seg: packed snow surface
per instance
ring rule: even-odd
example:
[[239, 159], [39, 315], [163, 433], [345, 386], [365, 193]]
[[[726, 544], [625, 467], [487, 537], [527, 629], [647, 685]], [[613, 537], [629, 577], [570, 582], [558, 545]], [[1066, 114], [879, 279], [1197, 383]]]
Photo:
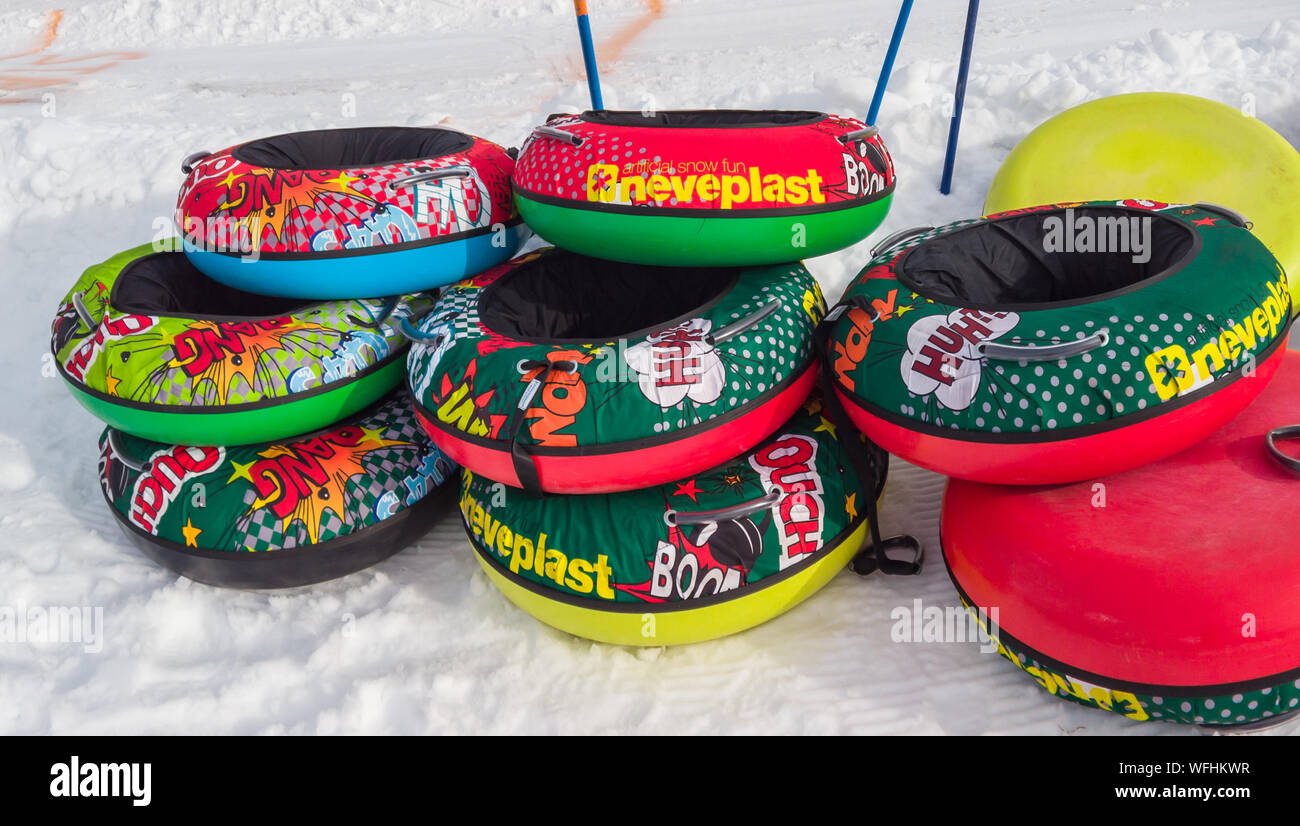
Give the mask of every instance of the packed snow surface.
[[[589, 643], [540, 625], [507, 601], [481, 574], [453, 513], [418, 545], [371, 569], [331, 583], [283, 592], [235, 592], [179, 580], [130, 546], [102, 502], [96, 471], [97, 422], [75, 405], [47, 362], [48, 323], [58, 301], [84, 267], [157, 236], [172, 213], [183, 155], [278, 132], [349, 125], [445, 124], [513, 146], [550, 112], [581, 110], [587, 101], [569, 0], [208, 0], [71, 0], [55, 22], [45, 0], [7, 0], [0, 14], [0, 276], [7, 287], [0, 370], [0, 607], [88, 606], [103, 615], [100, 644], [0, 642], [0, 733], [183, 733], [489, 732], [598, 733], [1187, 733], [1171, 724], [1137, 723], [1051, 698], [1002, 659], [969, 643], [899, 643], [890, 639], [894, 609], [958, 604], [939, 556], [937, 528], [943, 479], [896, 461], [882, 511], [885, 531], [917, 534], [929, 549], [929, 566], [919, 578], [838, 576], [823, 592], [779, 619], [729, 639], [674, 649], [633, 650]], [[1091, 98], [1142, 90], [1187, 91], [1239, 106], [1252, 99], [1256, 114], [1293, 143], [1300, 139], [1300, 8], [1291, 0], [1230, 4], [1202, 0], [984, 1], [981, 11], [953, 194], [937, 193], [966, 4], [917, 3], [879, 120], [900, 175], [893, 210], [873, 240], [900, 228], [977, 215], [994, 171], [1016, 141], [1046, 117]], [[896, 0], [669, 0], [647, 26], [645, 2], [592, 0], [606, 102], [612, 108], [796, 108], [864, 115], [897, 11]], [[867, 257], [871, 241], [807, 262], [833, 300]]]

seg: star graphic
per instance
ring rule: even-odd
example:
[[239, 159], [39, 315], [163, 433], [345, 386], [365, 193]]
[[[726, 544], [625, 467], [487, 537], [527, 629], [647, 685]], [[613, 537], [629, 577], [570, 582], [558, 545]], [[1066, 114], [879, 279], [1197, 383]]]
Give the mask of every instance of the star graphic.
[[382, 433], [383, 428], [365, 428], [361, 428], [363, 435], [361, 442], [373, 442], [380, 445], [384, 444]]
[[227, 485], [239, 478], [243, 478], [252, 484], [250, 469], [255, 462], [241, 463], [231, 460], [231, 465], [235, 470], [227, 481]]
[[858, 514], [856, 507], [856, 492], [847, 494], [844, 507], [847, 514], [850, 520], [856, 519]]
[[1194, 225], [1201, 226], [1214, 226], [1215, 222], [1218, 218], [1209, 217], [1199, 219], [1192, 222]]
[[894, 314], [895, 317], [900, 317], [907, 312], [915, 309], [915, 307], [910, 305], [897, 307]]
[[110, 395], [117, 396], [117, 389], [120, 383], [120, 380], [113, 376], [110, 369], [106, 374], [105, 380], [106, 386], [106, 392]]
[[240, 176], [235, 174], [232, 170], [228, 175], [221, 183], [228, 189]]
[[814, 428], [814, 432], [821, 431], [825, 431], [829, 432], [832, 438], [836, 440], [838, 439], [835, 425], [830, 422], [825, 416], [821, 416], [821, 422], [818, 426]]
[[359, 179], [358, 177], [349, 175], [345, 172], [341, 172], [336, 178], [329, 179], [330, 184], [331, 183], [337, 184], [341, 188], [349, 185], [350, 183]]
[[697, 495], [701, 490], [696, 486], [694, 478], [685, 483], [677, 483], [677, 489], [673, 495], [685, 495], [689, 496], [692, 502], [697, 502]]
[[187, 521], [185, 526], [181, 530], [185, 538], [185, 543], [187, 547], [198, 547], [197, 542], [197, 538], [203, 531], [199, 528], [195, 527], [192, 523], [191, 519], [187, 517]]

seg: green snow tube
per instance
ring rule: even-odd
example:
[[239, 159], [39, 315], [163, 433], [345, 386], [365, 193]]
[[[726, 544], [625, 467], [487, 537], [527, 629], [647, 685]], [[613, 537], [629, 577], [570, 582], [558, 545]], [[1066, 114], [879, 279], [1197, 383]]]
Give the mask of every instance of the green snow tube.
[[63, 300], [52, 325], [51, 348], [58, 368], [76, 399], [88, 411], [115, 429], [159, 442], [190, 445], [236, 445], [264, 442], [324, 427], [369, 406], [404, 380], [406, 341], [397, 329], [400, 321], [433, 305], [425, 294], [380, 299], [315, 302], [253, 295], [220, 284], [204, 276], [179, 252], [156, 252], [149, 244], [119, 254], [87, 270]]

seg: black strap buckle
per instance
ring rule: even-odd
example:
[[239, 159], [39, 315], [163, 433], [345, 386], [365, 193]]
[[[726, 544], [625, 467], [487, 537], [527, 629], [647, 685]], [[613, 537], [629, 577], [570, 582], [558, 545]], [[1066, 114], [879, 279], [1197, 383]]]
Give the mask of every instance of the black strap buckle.
[[[877, 571], [887, 575], [918, 575], [922, 569], [924, 558], [924, 548], [921, 542], [913, 536], [904, 534], [884, 539], [862, 550], [850, 563], [852, 569], [857, 575], [865, 576]], [[911, 559], [899, 559], [888, 556], [888, 551], [898, 549], [909, 549]]]
[[[875, 446], [876, 456], [859, 437], [859, 432], [843, 408], [836, 394], [837, 386], [827, 369], [823, 368], [820, 376], [824, 408], [829, 418], [842, 435], [840, 440], [845, 449], [850, 464], [861, 480], [866, 498], [866, 517], [870, 530], [868, 543], [851, 561], [850, 566], [855, 573], [865, 576], [877, 571], [887, 575], [916, 575], [921, 571], [925, 549], [919, 540], [909, 535], [901, 535], [885, 539], [881, 538], [875, 492], [869, 489], [871, 480], [881, 478], [888, 465], [888, 455]], [[815, 340], [819, 356], [827, 359], [829, 352], [830, 327], [834, 322], [829, 313], [817, 328]], [[910, 551], [910, 559], [896, 559], [888, 555], [889, 550], [906, 549]], [[836, 306], [863, 306], [852, 299]], [[872, 322], [880, 320], [877, 311]], [[863, 309], [873, 310], [868, 306]]]

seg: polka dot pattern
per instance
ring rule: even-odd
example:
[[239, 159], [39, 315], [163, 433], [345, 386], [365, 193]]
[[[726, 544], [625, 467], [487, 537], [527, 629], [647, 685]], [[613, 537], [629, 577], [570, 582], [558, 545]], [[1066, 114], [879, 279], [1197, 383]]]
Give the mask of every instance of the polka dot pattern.
[[718, 340], [710, 349], [724, 373], [720, 397], [701, 403], [688, 396], [666, 408], [646, 397], [626, 354], [647, 338], [573, 344], [538, 344], [509, 341], [483, 325], [477, 310], [483, 288], [520, 263], [515, 261], [448, 288], [419, 330], [426, 335], [447, 332], [450, 342], [414, 346], [409, 361], [411, 385], [424, 408], [436, 411], [467, 380], [472, 383], [477, 420], [497, 424], [496, 437], [501, 438], [527, 385], [519, 368], [520, 362], [583, 358], [579, 372], [583, 405], [558, 432], [575, 438], [577, 446], [626, 442], [664, 434], [685, 434], [708, 427], [717, 417], [770, 400], [808, 370], [814, 359], [813, 333], [826, 308], [816, 279], [799, 263], [742, 270], [736, 284], [715, 303], [693, 314]]
[[[1075, 438], [1083, 431], [1107, 429], [1122, 420], [1135, 421], [1155, 408], [1247, 370], [1277, 340], [1285, 325], [1259, 322], [1276, 303], [1269, 288], [1276, 271], [1262, 267], [1247, 270], [1225, 288], [1222, 275], [1196, 263], [1213, 260], [1213, 244], [1248, 243], [1239, 238], [1203, 234], [1204, 246], [1198, 259], [1149, 288], [1126, 291], [1097, 301], [1015, 311], [1013, 328], [994, 331], [990, 325], [990, 311], [968, 311], [913, 292], [895, 272], [907, 251], [942, 235], [980, 222], [960, 221], [903, 239], [884, 250], [865, 266], [844, 297], [864, 306], [895, 304], [895, 312], [874, 325], [865, 355], [850, 368], [854, 392], [866, 405], [927, 425], [962, 431], [1024, 434], [1058, 430], [1063, 438]], [[1086, 342], [1087, 350], [1064, 358], [1040, 361], [976, 350], [986, 343], [1027, 349], [1072, 342]], [[843, 346], [856, 331], [847, 315], [837, 322], [831, 338]], [[948, 392], [956, 377], [973, 392]], [[981, 324], [958, 323], [967, 312]]]
[[[831, 116], [810, 124], [737, 128], [663, 127], [587, 122], [577, 115], [552, 116], [545, 126], [574, 135], [582, 141], [580, 145], [534, 132], [523, 145], [511, 179], [518, 189], [530, 195], [584, 202], [593, 200], [589, 195], [590, 176], [600, 176], [594, 186], [608, 186], [615, 173], [618, 178], [638, 177], [647, 181], [654, 175], [678, 176], [682, 185], [663, 198], [645, 197], [637, 203], [648, 207], [719, 209], [719, 195], [701, 196], [694, 183], [706, 176], [732, 176], [744, 183], [744, 196], [731, 201], [729, 209], [788, 208], [812, 203], [788, 188], [768, 186], [768, 176], [796, 177], [812, 185], [809, 169], [814, 170], [818, 196], [826, 203], [870, 201], [893, 186], [894, 169], [880, 135], [846, 145], [837, 138], [866, 125], [856, 119]], [[877, 179], [872, 195], [864, 198], [856, 183], [850, 187], [844, 160], [846, 154]], [[626, 204], [630, 201], [621, 195], [613, 202]], [[689, 190], [684, 181], [693, 176]]]

